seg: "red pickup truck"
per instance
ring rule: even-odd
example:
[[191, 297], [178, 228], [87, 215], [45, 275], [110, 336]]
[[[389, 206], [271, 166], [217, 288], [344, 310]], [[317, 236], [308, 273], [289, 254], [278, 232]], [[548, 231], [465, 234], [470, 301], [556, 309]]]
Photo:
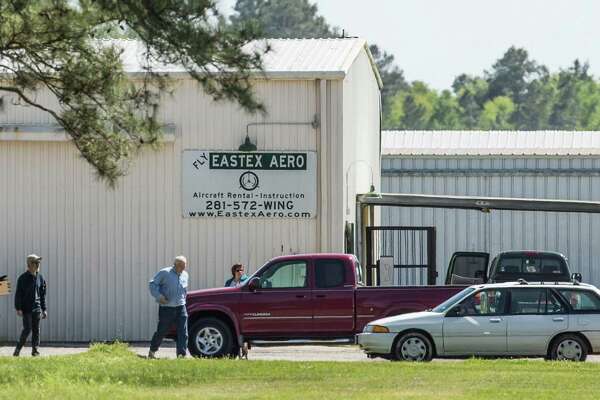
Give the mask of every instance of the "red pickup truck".
[[187, 305], [189, 317], [189, 350], [195, 356], [216, 357], [237, 354], [244, 342], [263, 340], [271, 341], [352, 339], [370, 321], [391, 315], [428, 309], [442, 302], [464, 288], [464, 286], [390, 287], [363, 287], [361, 268], [355, 256], [347, 254], [306, 254], [280, 257], [271, 260], [254, 274], [243, 286], [236, 288], [222, 288], [193, 291], [188, 294]]

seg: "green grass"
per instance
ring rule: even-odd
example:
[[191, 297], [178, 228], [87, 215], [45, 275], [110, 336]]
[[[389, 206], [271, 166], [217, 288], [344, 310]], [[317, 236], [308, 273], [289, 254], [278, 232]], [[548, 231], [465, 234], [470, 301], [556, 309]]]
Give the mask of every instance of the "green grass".
[[600, 391], [600, 363], [552, 363], [539, 360], [476, 360], [421, 363], [306, 362], [177, 359], [165, 360], [145, 360], [130, 352], [124, 344], [112, 345], [95, 345], [89, 352], [77, 355], [36, 358], [24, 358], [0, 357], [0, 399], [80, 399], [84, 398], [123, 399], [157, 398], [242, 399], [385, 399], [517, 399], [598, 399]]

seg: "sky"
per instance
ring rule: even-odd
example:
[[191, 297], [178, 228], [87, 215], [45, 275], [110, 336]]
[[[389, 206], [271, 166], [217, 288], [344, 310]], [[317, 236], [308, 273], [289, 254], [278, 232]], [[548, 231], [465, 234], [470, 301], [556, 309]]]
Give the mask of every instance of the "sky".
[[[329, 24], [343, 28], [347, 35], [364, 37], [370, 45], [374, 43], [395, 56], [395, 60], [409, 81], [419, 80], [438, 90], [449, 89], [455, 77], [462, 73], [481, 75], [512, 45], [525, 48], [533, 59], [555, 71], [569, 67], [576, 58], [590, 63], [590, 72], [600, 78], [600, 0], [359, 0], [312, 0]], [[225, 13], [230, 13], [236, 0], [219, 0]]]

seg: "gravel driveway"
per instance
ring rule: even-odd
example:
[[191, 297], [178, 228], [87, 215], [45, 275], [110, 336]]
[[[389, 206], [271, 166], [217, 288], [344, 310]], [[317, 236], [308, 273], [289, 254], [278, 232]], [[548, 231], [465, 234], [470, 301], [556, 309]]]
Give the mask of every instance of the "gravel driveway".
[[[248, 355], [248, 360], [277, 360], [300, 361], [339, 361], [386, 362], [385, 360], [379, 359], [368, 359], [364, 353], [356, 346], [344, 345], [346, 346], [277, 346], [271, 347], [253, 346]], [[88, 346], [83, 345], [43, 346], [40, 349], [42, 356], [65, 355], [82, 353], [88, 350]], [[165, 343], [157, 355], [163, 358], [175, 358], [175, 346], [171, 343]], [[132, 343], [130, 347], [136, 353], [141, 356], [147, 355], [149, 344], [143, 343]], [[4, 346], [0, 348], [0, 356], [11, 356], [15, 347]], [[31, 349], [26, 347], [22, 350], [21, 355], [24, 357], [30, 357]], [[600, 362], [600, 355], [588, 356], [588, 361], [593, 362]]]
[[[280, 360], [303, 361], [373, 361], [366, 357], [366, 355], [355, 346], [286, 346], [264, 347], [253, 346], [249, 353], [248, 360]], [[89, 349], [84, 345], [66, 346], [41, 346], [40, 351], [43, 356], [63, 355], [83, 353]], [[175, 358], [175, 345], [165, 342], [157, 354], [160, 358]], [[149, 344], [143, 343], [132, 343], [130, 346], [134, 352], [142, 356], [147, 355]], [[0, 356], [11, 356], [15, 347], [4, 346], [0, 348]], [[24, 347], [20, 355], [26, 357], [30, 357], [31, 351], [30, 347]]]

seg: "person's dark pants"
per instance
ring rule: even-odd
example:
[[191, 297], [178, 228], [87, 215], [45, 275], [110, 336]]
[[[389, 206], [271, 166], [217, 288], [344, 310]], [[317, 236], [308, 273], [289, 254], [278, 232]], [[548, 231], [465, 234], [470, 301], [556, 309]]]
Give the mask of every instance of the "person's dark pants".
[[152, 338], [150, 347], [150, 351], [155, 352], [158, 350], [165, 336], [171, 327], [176, 323], [177, 333], [177, 338], [176, 342], [177, 350], [177, 355], [186, 355], [187, 351], [188, 332], [187, 325], [187, 321], [188, 317], [186, 307], [182, 306], [173, 307], [159, 306], [159, 319], [157, 329]]
[[32, 352], [37, 352], [39, 346], [40, 340], [40, 328], [41, 312], [33, 312], [29, 313], [23, 313], [22, 320], [23, 318], [23, 327], [17, 346], [19, 350], [24, 346], [30, 333], [32, 334]]

